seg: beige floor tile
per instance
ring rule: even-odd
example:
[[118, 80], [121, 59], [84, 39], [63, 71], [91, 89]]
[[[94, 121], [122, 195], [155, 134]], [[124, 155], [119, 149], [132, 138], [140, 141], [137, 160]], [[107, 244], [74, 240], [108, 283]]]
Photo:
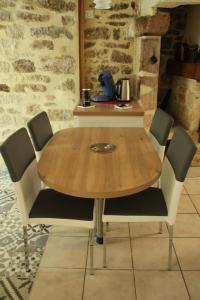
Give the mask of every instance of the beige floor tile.
[[200, 238], [174, 238], [173, 243], [174, 241], [174, 245], [181, 267], [181, 269], [186, 270], [200, 270]]
[[165, 223], [162, 224], [162, 230], [163, 230], [162, 234], [159, 234], [159, 223], [155, 222], [139, 222], [141, 223], [135, 222], [137, 223], [130, 223], [130, 232], [132, 237], [154, 237], [158, 238], [163, 237], [168, 237], [168, 232], [167, 227]]
[[190, 195], [190, 197], [196, 208], [199, 213], [200, 213], [200, 195]]
[[187, 192], [184, 186], [183, 186], [182, 190], [182, 194], [187, 194]]
[[41, 267], [45, 267], [66, 268], [85, 268], [87, 252], [88, 243], [88, 239], [85, 237], [74, 237], [54, 236], [53, 235], [49, 237], [41, 262]]
[[174, 226], [174, 237], [200, 237], [200, 218], [198, 214], [178, 214], [177, 217], [176, 222]]
[[[130, 244], [130, 239], [128, 238], [107, 238], [107, 248], [106, 246], [107, 252], [107, 265], [109, 269], [131, 269], [132, 267], [131, 251]], [[104, 268], [102, 267], [103, 263], [102, 264], [103, 256], [103, 246], [101, 245], [95, 245], [94, 248], [94, 267], [99, 269], [100, 268]], [[89, 268], [89, 255], [87, 265]]]
[[137, 296], [137, 300], [190, 300], [180, 271], [165, 271], [167, 272], [161, 271], [135, 271], [136, 287]]
[[188, 178], [195, 178], [200, 177], [200, 167], [191, 167], [188, 172], [187, 177]]
[[84, 236], [88, 237], [89, 235], [89, 229], [85, 228], [78, 227], [64, 226], [52, 226], [50, 230], [51, 235], [52, 234], [66, 236]]
[[193, 204], [190, 199], [189, 195], [181, 195], [181, 196], [178, 209], [178, 213], [197, 213], [197, 212]]
[[[134, 268], [138, 270], [167, 270], [168, 266], [168, 246], [169, 248], [168, 238], [136, 238], [132, 240], [132, 250], [133, 256]], [[177, 260], [173, 251], [172, 268], [173, 269], [178, 270], [179, 268]]]
[[189, 194], [200, 194], [200, 178], [196, 179], [186, 179], [185, 183], [184, 184], [184, 185], [186, 189]]
[[184, 271], [183, 273], [190, 296], [192, 300], [199, 300], [200, 298], [200, 271]]
[[106, 233], [108, 237], [129, 237], [129, 228], [128, 223], [109, 223], [109, 231]]
[[86, 300], [135, 300], [135, 292], [133, 278], [133, 272], [130, 270], [97, 270], [94, 276], [91, 276], [87, 273], [85, 281], [84, 295], [83, 299]]
[[30, 297], [30, 300], [68, 300], [77, 300], [82, 299], [83, 286], [84, 280], [84, 270], [62, 269], [43, 269], [41, 268], [38, 272], [37, 276], [32, 289]]

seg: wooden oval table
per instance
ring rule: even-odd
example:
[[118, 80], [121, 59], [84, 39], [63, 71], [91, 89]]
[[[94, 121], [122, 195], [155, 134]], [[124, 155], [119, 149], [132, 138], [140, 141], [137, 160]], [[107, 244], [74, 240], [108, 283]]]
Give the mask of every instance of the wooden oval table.
[[[70, 195], [88, 198], [96, 198], [97, 234], [97, 238], [98, 242], [102, 243], [102, 220], [101, 218], [104, 198], [111, 198], [133, 194], [141, 191], [149, 187], [159, 178], [161, 171], [161, 162], [151, 143], [150, 139], [143, 128], [72, 128], [59, 131], [53, 137], [45, 148], [38, 164], [38, 172], [43, 182], [50, 187], [60, 192]], [[96, 143], [110, 143], [116, 145], [116, 149], [110, 153], [101, 153], [93, 152], [89, 146]]]

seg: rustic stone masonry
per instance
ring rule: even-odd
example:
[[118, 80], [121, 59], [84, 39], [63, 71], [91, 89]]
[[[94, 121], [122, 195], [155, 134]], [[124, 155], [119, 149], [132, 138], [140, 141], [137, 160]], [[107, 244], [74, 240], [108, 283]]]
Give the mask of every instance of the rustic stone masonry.
[[[167, 32], [170, 22], [170, 17], [168, 12], [158, 11], [157, 15], [150, 17], [135, 17], [134, 20], [135, 35], [134, 44], [134, 74], [136, 79], [135, 82], [135, 89], [137, 90], [137, 85], [140, 85], [139, 97], [141, 105], [143, 106], [145, 112], [144, 117], [144, 125], [147, 130], [149, 129], [153, 116], [157, 107], [157, 102], [158, 84], [160, 61], [161, 37], [162, 35]], [[157, 59], [154, 61], [152, 60], [152, 56]]]
[[48, 113], [53, 126], [54, 130], [75, 125], [71, 114], [76, 103], [79, 99], [79, 62], [78, 39], [78, 0], [36, 0], [32, 1], [24, 0], [1, 0], [0, 3], [0, 142], [4, 140], [9, 134], [18, 128], [25, 126], [27, 121], [40, 111], [44, 110]]
[[[122, 1], [116, 0], [112, 0], [112, 10], [94, 10], [94, 18], [90, 19], [85, 19], [85, 75], [86, 73], [85, 84], [87, 87], [91, 88], [94, 94], [101, 93], [102, 90], [98, 81], [98, 74], [104, 70], [111, 70], [115, 82], [120, 78], [126, 77], [128, 78], [132, 76], [133, 72], [133, 40], [127, 40], [127, 31], [129, 22], [132, 18], [134, 12], [130, 1], [126, 0]], [[93, 9], [93, 0], [86, 0], [85, 3], [86, 9]]]
[[172, 78], [169, 76], [167, 76], [166, 71], [167, 63], [169, 59], [174, 59], [175, 55], [176, 49], [179, 43], [183, 41], [185, 29], [186, 28], [187, 14], [188, 9], [184, 6], [182, 6], [172, 9], [169, 10], [170, 16], [170, 25], [169, 29], [165, 35], [163, 35], [161, 42], [161, 48], [160, 69], [159, 80], [158, 101], [162, 101], [161, 100], [164, 96], [165, 95], [167, 90], [171, 87], [172, 83]]

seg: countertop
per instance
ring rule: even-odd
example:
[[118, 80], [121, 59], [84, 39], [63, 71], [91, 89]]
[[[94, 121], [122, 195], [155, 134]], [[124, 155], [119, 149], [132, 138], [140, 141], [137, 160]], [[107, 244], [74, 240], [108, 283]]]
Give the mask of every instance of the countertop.
[[129, 103], [130, 107], [131, 108], [125, 109], [119, 109], [114, 107], [115, 104], [108, 104], [96, 103], [92, 103], [90, 104], [95, 106], [94, 107], [84, 108], [80, 108], [77, 106], [74, 111], [73, 114], [75, 116], [144, 116], [144, 112], [143, 110], [137, 101], [132, 101]]

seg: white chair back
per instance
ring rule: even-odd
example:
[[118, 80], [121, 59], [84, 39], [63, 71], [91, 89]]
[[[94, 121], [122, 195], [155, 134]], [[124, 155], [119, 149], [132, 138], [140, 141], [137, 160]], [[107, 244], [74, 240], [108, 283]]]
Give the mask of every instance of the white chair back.
[[16, 191], [17, 197], [17, 201], [19, 209], [21, 213], [21, 216], [23, 225], [27, 225], [30, 211], [33, 205], [35, 200], [41, 189], [41, 181], [38, 175], [37, 168], [37, 163], [36, 159], [34, 159], [29, 166], [28, 166], [20, 180], [18, 182], [14, 182], [14, 186]]

